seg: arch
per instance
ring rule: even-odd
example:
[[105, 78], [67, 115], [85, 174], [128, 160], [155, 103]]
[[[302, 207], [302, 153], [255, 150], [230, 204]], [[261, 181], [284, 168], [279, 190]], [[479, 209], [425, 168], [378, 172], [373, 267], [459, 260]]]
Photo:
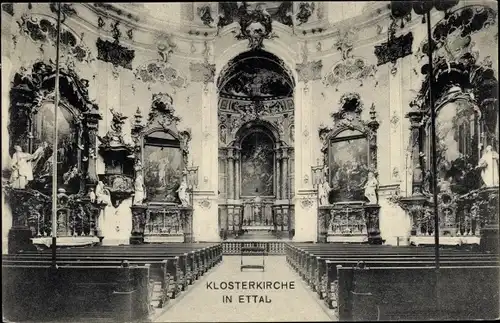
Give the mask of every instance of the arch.
[[[295, 58], [296, 51], [283, 42], [282, 42], [277, 39], [273, 39], [273, 41], [265, 41], [265, 51], [281, 59], [290, 73], [293, 80], [298, 80], [298, 75], [295, 69], [295, 66], [297, 62], [297, 58]], [[216, 68], [214, 79], [218, 80], [223, 71], [224, 67], [228, 65], [229, 62], [239, 55], [248, 51], [248, 46], [246, 41], [240, 41], [227, 48], [215, 57], [218, 57], [215, 62]]]
[[281, 142], [278, 129], [268, 121], [257, 119], [258, 120], [253, 120], [246, 123], [242, 125], [236, 133], [235, 138], [231, 145], [236, 145], [241, 147], [241, 142], [250, 134], [257, 131], [260, 131], [266, 134], [273, 142], [275, 144]]

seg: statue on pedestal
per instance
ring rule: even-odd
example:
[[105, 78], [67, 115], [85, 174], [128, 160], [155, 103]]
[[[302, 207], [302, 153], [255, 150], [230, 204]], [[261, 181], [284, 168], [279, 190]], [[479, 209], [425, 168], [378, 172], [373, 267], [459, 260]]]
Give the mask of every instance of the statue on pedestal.
[[373, 172], [369, 171], [371, 172], [368, 172], [368, 178], [366, 183], [364, 187], [364, 194], [367, 199], [368, 199], [370, 205], [371, 204], [377, 204], [378, 202], [377, 193], [378, 185], [378, 181], [375, 176]]
[[14, 146], [15, 152], [12, 156], [11, 161], [11, 167], [12, 173], [10, 179], [10, 183], [12, 184], [12, 188], [19, 189], [25, 189], [28, 183], [33, 180], [33, 167], [32, 163], [37, 161], [41, 157], [44, 150], [48, 145], [44, 142], [33, 154], [25, 153], [23, 152], [21, 147], [17, 145]]
[[320, 206], [324, 206], [329, 204], [329, 199], [328, 201], [330, 190], [331, 192], [331, 188], [327, 180], [325, 180], [319, 185], [318, 190], [319, 200]]
[[485, 151], [483, 155], [479, 161], [477, 168], [482, 168], [481, 175], [482, 179], [485, 187], [493, 187], [499, 185], [499, 171], [498, 173], [499, 163], [498, 165], [499, 154], [493, 150], [492, 146], [488, 145], [485, 149]]
[[146, 197], [146, 188], [144, 184], [144, 181], [142, 173], [142, 168], [140, 164], [136, 165], [135, 169], [137, 173], [134, 184], [134, 200], [133, 205], [141, 205], [145, 199]]
[[189, 206], [189, 194], [187, 191], [188, 187], [187, 186], [186, 180], [187, 179], [183, 178], [181, 183], [177, 191], [178, 195], [179, 198], [181, 202], [181, 206], [185, 207]]

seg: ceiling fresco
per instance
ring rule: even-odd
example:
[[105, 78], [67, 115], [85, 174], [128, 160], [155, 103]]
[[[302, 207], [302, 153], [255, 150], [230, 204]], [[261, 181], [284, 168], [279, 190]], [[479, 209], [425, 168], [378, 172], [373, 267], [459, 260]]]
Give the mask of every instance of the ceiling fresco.
[[273, 98], [288, 97], [292, 96], [294, 86], [290, 74], [283, 65], [283, 62], [273, 55], [264, 51], [251, 51], [240, 55], [231, 61], [226, 68], [221, 74], [218, 84], [221, 96], [232, 97], [259, 98]]

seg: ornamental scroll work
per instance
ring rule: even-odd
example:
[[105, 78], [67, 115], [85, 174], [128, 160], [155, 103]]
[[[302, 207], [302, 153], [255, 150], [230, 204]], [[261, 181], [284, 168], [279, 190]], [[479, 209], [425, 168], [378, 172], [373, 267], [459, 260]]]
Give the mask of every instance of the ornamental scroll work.
[[236, 133], [241, 126], [250, 121], [258, 120], [267, 121], [274, 127], [281, 138], [285, 141], [293, 142], [293, 136], [290, 131], [285, 130], [293, 128], [294, 120], [294, 103], [293, 98], [276, 99], [272, 99], [256, 102], [248, 100], [225, 98], [219, 98], [219, 140], [221, 144], [228, 144], [233, 140]]
[[[17, 22], [22, 33], [28, 36], [33, 42], [43, 44], [48, 43], [55, 47], [56, 43], [57, 27], [57, 22], [52, 18], [46, 16], [30, 15], [23, 15]], [[79, 36], [64, 24], [61, 25], [61, 34], [62, 56], [66, 55], [75, 59], [80, 62], [90, 63], [95, 59], [92, 55], [90, 49], [83, 43], [84, 33]]]

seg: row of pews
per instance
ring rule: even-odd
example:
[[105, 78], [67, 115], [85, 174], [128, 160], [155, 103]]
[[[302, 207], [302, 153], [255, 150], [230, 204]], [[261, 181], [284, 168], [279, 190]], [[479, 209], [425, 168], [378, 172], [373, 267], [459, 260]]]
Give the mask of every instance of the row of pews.
[[148, 244], [125, 246], [101, 246], [57, 249], [56, 267], [52, 266], [51, 250], [37, 251], [28, 251], [2, 256], [2, 302], [4, 318], [10, 321], [104, 321], [121, 322], [144, 321], [154, 313], [155, 309], [165, 307], [170, 299], [174, 299], [191, 284], [222, 260], [222, 245], [210, 243], [169, 243], [165, 244]]
[[475, 251], [447, 249], [440, 250], [440, 269], [436, 270], [434, 248], [418, 247], [398, 247], [381, 245], [288, 243], [285, 248], [287, 262], [317, 294], [336, 315], [340, 321], [399, 320], [438, 320], [493, 319], [500, 316], [499, 307], [500, 275], [499, 255]]

